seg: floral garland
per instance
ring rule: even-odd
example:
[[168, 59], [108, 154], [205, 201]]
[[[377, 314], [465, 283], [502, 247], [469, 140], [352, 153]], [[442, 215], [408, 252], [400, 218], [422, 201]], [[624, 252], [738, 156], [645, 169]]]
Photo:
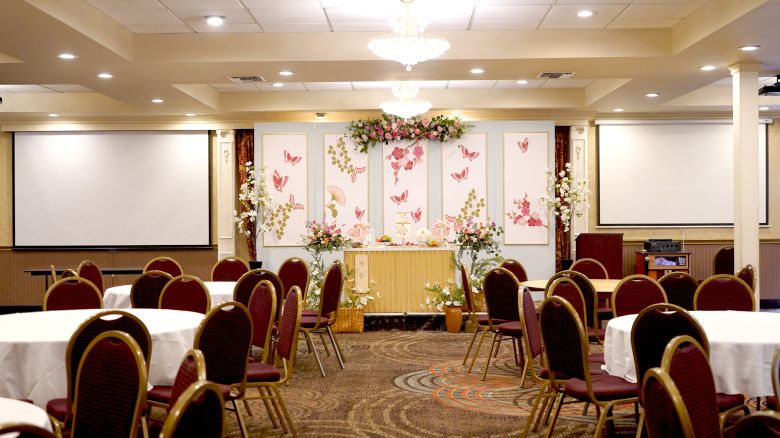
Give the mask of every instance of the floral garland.
[[400, 118], [386, 114], [383, 114], [381, 119], [373, 119], [352, 121], [347, 125], [346, 133], [359, 147], [360, 152], [367, 153], [369, 148], [380, 142], [386, 143], [397, 140], [435, 139], [442, 142], [460, 138], [469, 126], [465, 124], [457, 117], [449, 117], [441, 115], [430, 118], [417, 116], [407, 119]]

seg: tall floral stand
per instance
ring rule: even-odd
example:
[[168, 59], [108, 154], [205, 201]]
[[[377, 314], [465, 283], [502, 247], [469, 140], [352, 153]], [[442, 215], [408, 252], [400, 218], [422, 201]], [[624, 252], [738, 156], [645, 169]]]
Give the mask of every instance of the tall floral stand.
[[336, 321], [332, 328], [333, 331], [337, 333], [362, 333], [364, 330], [364, 313], [363, 309], [351, 308], [338, 308]]
[[456, 333], [460, 332], [463, 321], [463, 313], [462, 309], [460, 305], [449, 305], [445, 307], [445, 321], [446, 327], [448, 332], [452, 333]]

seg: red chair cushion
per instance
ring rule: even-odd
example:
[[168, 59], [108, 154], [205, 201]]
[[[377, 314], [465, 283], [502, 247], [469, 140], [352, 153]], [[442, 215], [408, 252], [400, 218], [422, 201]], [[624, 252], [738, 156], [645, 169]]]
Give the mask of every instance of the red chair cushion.
[[[316, 326], [317, 320], [317, 316], [315, 315], [313, 316], [306, 316], [301, 318], [300, 328], [312, 328]], [[319, 317], [319, 326], [322, 327], [328, 324], [329, 319], [325, 317]]]
[[[595, 363], [589, 363], [589, 371], [591, 375], [595, 375], [606, 374], [606, 372], [601, 368], [601, 364]], [[546, 367], [542, 367], [540, 371], [540, 377], [544, 379], [549, 379], [549, 371]], [[557, 378], [561, 379], [565, 377], [559, 376]]]
[[281, 380], [281, 372], [275, 367], [265, 363], [254, 362], [248, 365], [247, 374], [247, 382], [273, 382]]
[[733, 394], [717, 393], [716, 396], [717, 396], [718, 408], [720, 412], [723, 412], [738, 406], [743, 405], [745, 401], [745, 397], [741, 394]]
[[[591, 375], [591, 380], [594, 394], [597, 399], [601, 401], [607, 401], [635, 397], [637, 396], [637, 385], [619, 377], [603, 374]], [[575, 378], [568, 381], [565, 386], [564, 391], [566, 394], [581, 400], [588, 400], [588, 395], [585, 381]]]
[[[155, 385], [153, 388], [147, 391], [147, 399], [150, 400], [162, 403], [169, 403], [173, 390], [173, 386]], [[221, 391], [222, 391], [223, 399], [228, 400], [232, 399], [231, 395], [231, 388], [229, 385], [217, 384]]]
[[487, 325], [489, 324], [489, 320], [486, 314], [482, 314], [476, 316], [477, 323], [480, 325]]
[[67, 400], [64, 398], [56, 398], [48, 401], [46, 405], [46, 412], [51, 416], [55, 418], [60, 421], [65, 421], [66, 416], [67, 412]]
[[769, 409], [777, 411], [779, 406], [778, 405], [778, 399], [774, 396], [768, 396], [766, 399], [766, 405]]
[[314, 316], [315, 318], [318, 314], [318, 311], [316, 310], [303, 310], [302, 313], [302, 317], [310, 316]]
[[503, 335], [518, 337], [522, 336], [523, 330], [522, 326], [520, 321], [513, 321], [509, 322], [503, 323], [498, 326], [498, 331]]

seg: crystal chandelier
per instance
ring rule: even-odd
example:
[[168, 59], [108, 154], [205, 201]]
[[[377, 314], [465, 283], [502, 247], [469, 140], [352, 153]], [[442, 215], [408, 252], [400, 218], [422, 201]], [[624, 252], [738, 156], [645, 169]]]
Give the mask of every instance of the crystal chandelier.
[[408, 83], [398, 83], [392, 89], [392, 93], [397, 99], [383, 102], [379, 105], [384, 112], [407, 119], [426, 112], [431, 108], [432, 104], [428, 101], [415, 99], [419, 92], [419, 88]]
[[385, 35], [373, 38], [369, 41], [368, 46], [373, 53], [382, 58], [397, 61], [404, 65], [407, 71], [411, 71], [412, 66], [420, 62], [439, 57], [450, 48], [450, 44], [446, 39], [433, 35], [422, 34], [429, 21], [426, 16], [414, 2], [414, 0], [401, 0], [401, 12], [396, 16], [389, 18], [388, 23], [393, 30], [393, 34]]

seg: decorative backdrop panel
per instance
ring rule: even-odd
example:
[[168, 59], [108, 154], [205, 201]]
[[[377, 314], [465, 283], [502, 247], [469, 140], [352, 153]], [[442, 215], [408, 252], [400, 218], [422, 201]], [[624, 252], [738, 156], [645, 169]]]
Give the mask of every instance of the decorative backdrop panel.
[[455, 236], [455, 225], [466, 221], [471, 218], [483, 221], [487, 219], [487, 201], [486, 197], [487, 177], [486, 165], [487, 161], [487, 134], [465, 134], [459, 139], [442, 145], [442, 205], [443, 219], [447, 226], [442, 230], [448, 230], [447, 239], [452, 240]]
[[333, 219], [347, 231], [356, 223], [368, 223], [368, 154], [361, 153], [355, 149], [355, 142], [341, 134], [324, 134], [324, 212], [329, 221]]
[[546, 193], [546, 172], [549, 166], [548, 159], [549, 146], [547, 132], [534, 132], [532, 133], [504, 133], [504, 208], [505, 244], [548, 244], [548, 210], [539, 200], [540, 196]]
[[428, 216], [427, 200], [428, 190], [427, 178], [428, 144], [427, 140], [419, 140], [410, 144], [398, 141], [383, 145], [383, 219], [384, 233], [395, 238], [397, 234], [395, 224], [402, 217], [410, 223], [407, 241], [414, 240], [416, 231], [422, 228], [427, 228]]
[[300, 246], [300, 237], [305, 231], [305, 225], [307, 218], [306, 204], [307, 200], [308, 167], [307, 152], [307, 134], [262, 134], [262, 163], [265, 168], [267, 184], [271, 191], [275, 205], [271, 230], [263, 234], [263, 246]]

